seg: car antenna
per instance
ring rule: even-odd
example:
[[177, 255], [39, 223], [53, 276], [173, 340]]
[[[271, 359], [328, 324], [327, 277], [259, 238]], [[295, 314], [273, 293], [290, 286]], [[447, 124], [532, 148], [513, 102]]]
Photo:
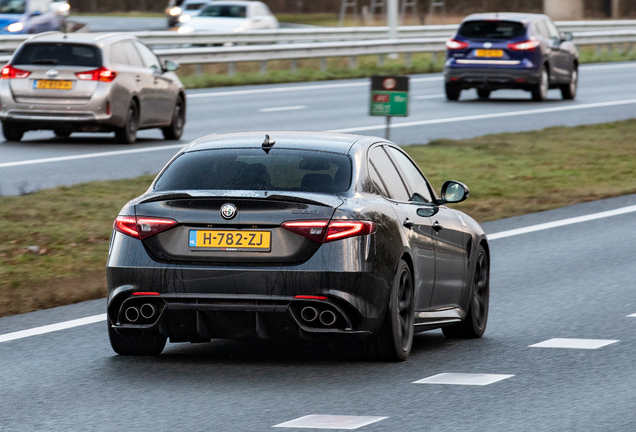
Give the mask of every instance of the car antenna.
[[263, 150], [268, 154], [276, 142], [274, 140], [270, 139], [270, 137], [267, 133], [264, 142], [263, 140], [262, 146]]

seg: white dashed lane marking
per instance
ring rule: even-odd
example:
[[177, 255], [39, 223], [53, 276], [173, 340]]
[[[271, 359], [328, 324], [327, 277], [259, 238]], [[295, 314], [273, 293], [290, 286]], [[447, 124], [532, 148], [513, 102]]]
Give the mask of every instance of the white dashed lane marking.
[[626, 316], [629, 317], [636, 317], [636, 313], [629, 315]]
[[415, 384], [434, 384], [457, 385], [464, 385], [485, 386], [514, 376], [515, 375], [495, 374], [483, 374], [461, 373], [442, 373], [413, 382]]
[[597, 349], [620, 341], [617, 340], [588, 339], [560, 338], [554, 338], [549, 340], [529, 346], [529, 347], [550, 348], [579, 349]]
[[354, 416], [332, 415], [308, 415], [303, 417], [276, 425], [271, 427], [291, 428], [333, 429], [353, 430], [385, 419], [389, 417], [365, 416]]
[[298, 106], [277, 107], [268, 108], [264, 108], [257, 110], [260, 112], [266, 112], [264, 113], [272, 112], [289, 111], [306, 109], [308, 107], [304, 105], [300, 105]]

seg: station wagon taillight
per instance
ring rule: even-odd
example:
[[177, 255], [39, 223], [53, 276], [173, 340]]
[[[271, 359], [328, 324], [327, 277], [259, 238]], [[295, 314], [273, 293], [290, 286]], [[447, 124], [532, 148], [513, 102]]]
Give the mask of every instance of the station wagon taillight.
[[2, 68], [1, 75], [1, 79], [23, 79], [28, 77], [32, 73], [30, 72], [18, 69], [9, 64]]
[[110, 82], [114, 80], [117, 75], [117, 73], [106, 68], [103, 66], [97, 69], [84, 72], [75, 73], [80, 80], [90, 80], [95, 81]]
[[318, 242], [325, 243], [350, 237], [371, 234], [375, 232], [376, 226], [374, 222], [364, 221], [343, 221], [295, 221], [282, 223], [282, 227], [288, 230], [311, 240]]
[[129, 236], [142, 240], [171, 228], [177, 224], [177, 222], [171, 219], [146, 217], [126, 216], [118, 216], [115, 221], [113, 228], [117, 231]]
[[540, 44], [541, 43], [537, 40], [529, 40], [521, 42], [508, 44], [508, 48], [511, 50], [516, 51], [535, 51], [535, 50]]
[[446, 48], [449, 50], [457, 50], [466, 49], [469, 45], [468, 43], [451, 39], [446, 42]]

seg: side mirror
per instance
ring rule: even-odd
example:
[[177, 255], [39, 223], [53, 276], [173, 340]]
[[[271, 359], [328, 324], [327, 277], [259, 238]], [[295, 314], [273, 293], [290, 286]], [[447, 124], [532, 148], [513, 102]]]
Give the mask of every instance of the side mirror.
[[164, 63], [164, 71], [175, 71], [179, 68], [179, 64], [178, 63], [171, 60], [165, 60]]
[[469, 197], [470, 192], [467, 186], [462, 183], [455, 181], [451, 180], [445, 182], [442, 187], [441, 191], [441, 195], [440, 204], [453, 203], [457, 203], [461, 202], [465, 200]]
[[36, 17], [42, 15], [42, 12], [40, 11], [36, 11], [32, 12], [29, 16], [30, 17]]
[[570, 32], [564, 32], [562, 33], [561, 34], [561, 42], [566, 41], [568, 42], [573, 40], [574, 38], [572, 33]]

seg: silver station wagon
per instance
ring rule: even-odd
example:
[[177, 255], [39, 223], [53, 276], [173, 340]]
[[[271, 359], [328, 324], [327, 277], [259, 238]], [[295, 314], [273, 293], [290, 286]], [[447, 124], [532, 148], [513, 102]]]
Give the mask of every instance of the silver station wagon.
[[185, 89], [174, 72], [179, 66], [168, 59], [162, 64], [156, 55], [135, 37], [123, 34], [66, 34], [52, 32], [34, 36], [25, 41], [16, 51], [9, 64], [2, 68], [0, 80], [0, 118], [5, 138], [10, 141], [20, 141], [27, 130], [53, 130], [58, 137], [67, 137], [74, 132], [115, 132], [116, 140], [122, 143], [134, 143], [139, 129], [160, 128], [166, 139], [179, 139], [183, 132], [186, 110]]

